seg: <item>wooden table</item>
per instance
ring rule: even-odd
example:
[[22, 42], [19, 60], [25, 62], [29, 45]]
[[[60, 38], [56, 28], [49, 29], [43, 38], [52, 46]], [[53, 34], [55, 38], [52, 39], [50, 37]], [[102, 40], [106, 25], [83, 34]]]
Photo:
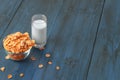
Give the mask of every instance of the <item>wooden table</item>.
[[[0, 44], [1, 42], [0, 49], [0, 67], [6, 67], [5, 72], [0, 71], [0, 80], [8, 80], [7, 78], [8, 74], [12, 74], [13, 78], [9, 80], [120, 80], [120, 0], [0, 0]], [[46, 15], [48, 19], [48, 39], [47, 44], [45, 50], [39, 51], [41, 50], [33, 48], [30, 55], [26, 60], [18, 62], [10, 60], [6, 60], [5, 58], [6, 54], [4, 49], [2, 46], [2, 41], [5, 36], [11, 33], [17, 32], [18, 31], [23, 32], [27, 32], [31, 33], [31, 17], [35, 14], [39, 14], [37, 13], [41, 13]], [[47, 58], [46, 59], [45, 54], [49, 52], [51, 54], [51, 58]], [[36, 61], [33, 61], [29, 58], [32, 56], [36, 57]], [[44, 65], [43, 69], [38, 68], [39, 63]], [[49, 65], [47, 62], [52, 60], [53, 64]], [[24, 73], [24, 77], [20, 77], [19, 75], [20, 73]], [[60, 66], [60, 70], [56, 70], [56, 66]]]

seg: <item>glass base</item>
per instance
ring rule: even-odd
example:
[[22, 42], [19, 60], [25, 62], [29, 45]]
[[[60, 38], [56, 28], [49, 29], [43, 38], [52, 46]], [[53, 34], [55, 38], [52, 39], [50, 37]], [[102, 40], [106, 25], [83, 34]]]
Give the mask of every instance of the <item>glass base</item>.
[[33, 47], [38, 48], [43, 48], [45, 46], [45, 42], [44, 44], [37, 44]]

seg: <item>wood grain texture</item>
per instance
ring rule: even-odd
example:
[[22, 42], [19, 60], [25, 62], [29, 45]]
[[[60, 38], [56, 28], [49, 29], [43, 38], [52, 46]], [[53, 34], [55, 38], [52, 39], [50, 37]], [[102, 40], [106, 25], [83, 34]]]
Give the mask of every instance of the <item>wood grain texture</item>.
[[90, 68], [88, 78], [88, 80], [119, 80], [120, 78], [119, 73], [120, 75], [120, 69], [119, 71], [120, 67], [120, 17], [119, 19], [120, 15], [120, 5], [119, 7], [120, 0], [106, 0], [101, 22], [100, 25], [97, 38], [96, 43], [94, 50], [94, 52], [91, 65]]
[[16, 1], [18, 0], [9, 1], [11, 0], [0, 0], [0, 39], [1, 37], [10, 23], [12, 20], [16, 12], [16, 11], [20, 5], [22, 1], [23, 0]]
[[[55, 34], [55, 44], [53, 47], [52, 52], [53, 56], [52, 60], [56, 63], [52, 66], [48, 66], [45, 73], [42, 75], [44, 80], [50, 79], [50, 80], [54, 79], [55, 80], [86, 80], [87, 71], [89, 62], [95, 36], [97, 28], [97, 26], [103, 2], [101, 1], [90, 1], [92, 2], [86, 1], [79, 1], [71, 0], [73, 1], [66, 2], [61, 12], [59, 17], [60, 21], [58, 20], [59, 25], [56, 27], [59, 27], [54, 30], [60, 30], [55, 32], [57, 33], [52, 35], [53, 37]], [[62, 71], [58, 72], [54, 70], [56, 65], [60, 65], [62, 69], [60, 70]], [[64, 10], [65, 8], [66, 9], [66, 4], [68, 3], [70, 4], [67, 10], [68, 11]], [[51, 46], [50, 43], [48, 43], [48, 46]], [[37, 72], [36, 75], [39, 73], [41, 72]], [[65, 11], [65, 13], [63, 13], [64, 11]], [[36, 77], [35, 75], [34, 79]], [[40, 76], [39, 78], [41, 78]], [[90, 3], [87, 3], [88, 2]], [[91, 20], [93, 21], [90, 21]]]
[[[104, 0], [52, 0], [51, 1], [47, 0], [24, 0], [10, 24], [0, 41], [4, 38], [7, 34], [12, 33], [17, 31], [26, 32], [26, 31], [30, 33], [31, 27], [31, 18], [33, 14], [41, 13], [45, 14], [48, 18], [48, 42], [44, 51], [40, 51], [37, 49], [33, 48], [30, 55], [26, 60], [19, 62], [12, 61], [10, 60], [6, 60], [4, 59], [5, 55], [4, 49], [0, 50], [1, 61], [0, 66], [6, 66], [6, 70], [5, 74], [1, 73], [0, 74], [5, 76], [0, 76], [1, 79], [7, 80], [7, 74], [12, 73], [14, 77], [10, 80], [86, 80], [87, 78], [87, 74], [90, 61], [93, 47], [93, 43], [94, 43], [98, 25], [99, 24], [99, 20], [101, 13]], [[44, 54], [49, 51], [52, 56], [51, 58], [45, 58]], [[39, 69], [37, 65], [41, 63], [45, 65], [43, 69]], [[30, 56], [35, 56], [37, 60], [36, 61], [32, 61], [30, 60]], [[25, 74], [24, 78], [20, 78], [19, 75], [21, 72]], [[49, 65], [46, 63], [50, 60], [54, 61], [52, 65]], [[60, 70], [58, 71], [57, 72], [55, 68], [57, 65], [60, 66]]]

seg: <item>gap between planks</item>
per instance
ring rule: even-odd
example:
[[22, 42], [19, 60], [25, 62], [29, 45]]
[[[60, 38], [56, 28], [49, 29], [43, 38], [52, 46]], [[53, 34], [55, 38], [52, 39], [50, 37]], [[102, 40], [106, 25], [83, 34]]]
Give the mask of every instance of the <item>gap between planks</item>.
[[103, 13], [105, 4], [105, 0], [103, 2], [103, 3], [100, 15], [99, 22], [98, 23], [96, 32], [94, 41], [92, 50], [91, 54], [90, 59], [87, 70], [86, 79], [84, 80], [88, 80], [88, 75], [91, 64], [93, 56], [95, 46], [97, 39], [99, 29], [102, 18]]

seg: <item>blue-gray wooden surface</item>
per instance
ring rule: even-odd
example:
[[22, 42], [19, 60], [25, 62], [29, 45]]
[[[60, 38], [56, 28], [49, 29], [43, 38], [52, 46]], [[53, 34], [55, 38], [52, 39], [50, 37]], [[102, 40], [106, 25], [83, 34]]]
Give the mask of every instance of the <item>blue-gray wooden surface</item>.
[[[4, 66], [5, 67], [6, 67], [5, 73], [0, 71], [0, 80], [8, 80], [7, 77], [8, 74], [12, 74], [13, 78], [9, 80], [120, 80], [120, 0], [0, 0], [0, 56], [0, 67]], [[45, 50], [41, 51], [37, 49], [33, 48], [30, 55], [26, 60], [19, 62], [14, 61], [10, 60], [5, 60], [6, 53], [5, 52], [3, 47], [2, 46], [2, 41], [5, 36], [11, 33], [17, 32], [18, 31], [23, 32], [27, 32], [31, 33], [31, 17], [35, 14], [39, 14], [37, 13], [41, 13], [46, 15], [48, 19], [48, 39], [47, 43], [46, 48]], [[49, 58], [45, 58], [45, 54], [50, 51], [51, 57]], [[41, 63], [44, 64], [44, 65], [43, 69], [39, 69], [37, 65]], [[37, 60], [34, 61], [30, 60], [30, 56], [35, 56]], [[53, 63], [52, 65], [48, 65], [47, 63], [50, 59]], [[60, 70], [58, 72], [55, 68], [56, 66], [60, 66]], [[24, 73], [24, 77], [19, 77], [19, 73]]]

